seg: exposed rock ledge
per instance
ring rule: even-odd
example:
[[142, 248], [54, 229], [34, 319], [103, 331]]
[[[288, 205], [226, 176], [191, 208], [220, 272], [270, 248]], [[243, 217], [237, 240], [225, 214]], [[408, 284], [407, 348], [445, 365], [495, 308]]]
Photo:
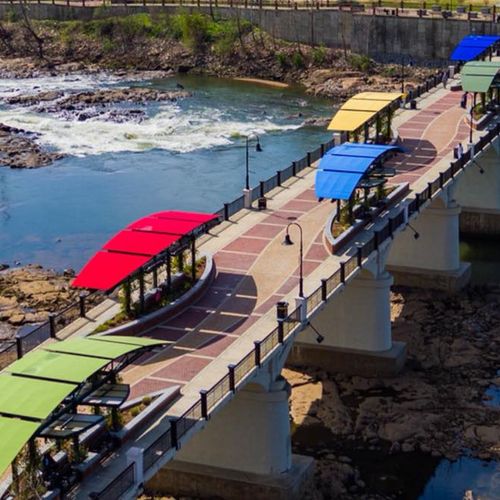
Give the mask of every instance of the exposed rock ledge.
[[45, 269], [37, 265], [9, 269], [4, 266], [0, 267], [5, 269], [0, 272], [0, 339], [9, 337], [14, 334], [17, 327], [26, 324], [42, 322], [47, 320], [49, 312], [56, 312], [71, 302], [77, 300], [78, 291], [70, 288], [69, 284], [74, 275], [74, 270], [66, 270], [62, 274], [50, 269]]
[[14, 168], [35, 168], [48, 165], [64, 156], [60, 153], [48, 151], [44, 151], [35, 141], [37, 134], [0, 123], [0, 166], [4, 166]]

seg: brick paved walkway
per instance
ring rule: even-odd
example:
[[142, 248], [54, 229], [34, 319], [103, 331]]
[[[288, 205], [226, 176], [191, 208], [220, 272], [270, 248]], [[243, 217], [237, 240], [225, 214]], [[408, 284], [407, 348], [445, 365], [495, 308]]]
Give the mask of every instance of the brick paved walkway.
[[[305, 251], [304, 272], [305, 278], [327, 258], [328, 253], [323, 243], [324, 224], [334, 207], [326, 201], [319, 204], [314, 194], [313, 175], [304, 180], [304, 189], [291, 199], [284, 197], [283, 204], [264, 219], [219, 249], [214, 255], [217, 271], [215, 281], [202, 298], [174, 318], [143, 333], [147, 336], [171, 342], [170, 346], [159, 354], [147, 356], [124, 372], [124, 382], [131, 384], [131, 397], [136, 397], [174, 385], [185, 385], [239, 337], [249, 330], [259, 318], [273, 310], [276, 303], [298, 285], [298, 245], [282, 246], [285, 226], [296, 220], [303, 226]], [[397, 168], [396, 182], [414, 182], [451, 151], [458, 142], [467, 142], [468, 126], [464, 119], [465, 112], [459, 105], [460, 93], [450, 92], [418, 111], [404, 111], [413, 115], [398, 128], [406, 154], [395, 157], [391, 163]], [[298, 235], [292, 229], [291, 238], [298, 243]], [[244, 218], [237, 224], [246, 224]]]
[[[322, 241], [325, 221], [333, 207], [328, 201], [319, 204], [310, 185], [292, 200], [287, 200], [277, 211], [271, 211], [267, 217], [219, 250], [214, 256], [217, 272], [214, 282], [202, 298], [175, 317], [145, 332], [145, 336], [168, 341], [173, 344], [157, 355], [144, 357], [139, 365], [133, 366], [124, 372], [124, 381], [132, 385], [131, 394], [133, 398], [174, 385], [183, 385], [190, 380], [247, 330], [262, 316], [275, 308], [276, 302], [298, 286], [298, 244], [291, 246], [282, 246], [286, 225], [291, 222], [300, 222], [304, 228], [304, 275], [308, 276], [329, 255]], [[293, 227], [290, 233], [293, 240], [299, 241]], [[308, 184], [314, 179], [311, 175]]]

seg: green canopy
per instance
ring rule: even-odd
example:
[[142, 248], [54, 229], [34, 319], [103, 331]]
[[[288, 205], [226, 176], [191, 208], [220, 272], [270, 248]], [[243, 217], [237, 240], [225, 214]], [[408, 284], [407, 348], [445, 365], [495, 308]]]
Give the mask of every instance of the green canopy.
[[95, 335], [91, 337], [86, 337], [90, 339], [109, 342], [115, 342], [128, 344], [136, 346], [135, 348], [142, 347], [146, 347], [151, 346], [168, 344], [168, 342], [161, 341], [153, 339], [141, 337], [128, 336], [110, 335]]
[[13, 418], [7, 418], [0, 416], [0, 431], [1, 441], [0, 452], [0, 475], [4, 474], [3, 473], [15, 458], [25, 444], [36, 431], [39, 425], [38, 423], [31, 422]]
[[500, 85], [500, 77], [498, 76], [500, 69], [500, 61], [471, 61], [464, 65], [461, 71], [462, 90], [469, 92], [487, 92], [497, 79]]
[[61, 402], [65, 398], [76, 389], [77, 385], [64, 383], [41, 380], [4, 374], [0, 376], [0, 414], [6, 414], [37, 419], [45, 419]]
[[115, 342], [102, 342], [88, 338], [82, 338], [80, 339], [68, 340], [52, 344], [44, 348], [45, 350], [49, 351], [101, 358], [111, 360], [118, 358], [123, 355], [140, 348], [139, 346]]
[[32, 351], [22, 358], [9, 365], [0, 375], [0, 473], [1, 475], [23, 446], [43, 423], [41, 422], [31, 422], [6, 417], [9, 415], [44, 420], [55, 410], [64, 399], [91, 376], [106, 366], [113, 360], [131, 352], [148, 347], [166, 344], [165, 342], [152, 339], [121, 336], [98, 336], [74, 339], [52, 343]]
[[55, 353], [43, 350], [37, 350], [32, 352], [8, 366], [5, 370], [11, 373], [30, 377], [78, 383], [82, 382], [109, 363], [109, 359], [94, 358], [69, 354]]

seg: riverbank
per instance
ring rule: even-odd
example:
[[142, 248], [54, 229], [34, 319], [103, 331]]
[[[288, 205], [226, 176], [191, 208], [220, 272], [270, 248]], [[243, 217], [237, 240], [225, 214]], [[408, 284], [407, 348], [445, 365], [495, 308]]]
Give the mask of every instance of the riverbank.
[[[300, 370], [284, 370], [283, 374], [292, 385], [291, 408], [295, 431], [293, 438], [294, 451], [314, 456], [316, 460], [315, 488], [310, 498], [413, 498], [411, 488], [418, 490], [414, 483], [420, 481], [421, 490], [442, 457], [453, 462], [464, 455], [485, 460], [500, 460], [500, 441], [499, 408], [485, 404], [491, 396], [486, 393], [488, 387], [500, 384], [497, 372], [500, 355], [500, 286], [485, 286], [467, 289], [453, 296], [438, 292], [398, 288], [392, 294], [393, 338], [408, 343], [408, 359], [403, 371], [398, 377], [372, 379], [334, 375], [305, 367]], [[419, 467], [420, 480], [414, 478]]]
[[17, 330], [22, 326], [46, 321], [50, 312], [57, 312], [78, 299], [78, 293], [77, 289], [71, 289], [69, 285], [75, 274], [73, 270], [69, 269], [61, 273], [35, 265], [12, 268], [0, 265], [0, 340], [12, 338]]
[[[31, 78], [37, 76], [108, 70], [120, 73], [152, 70], [167, 73], [192, 73], [231, 78], [251, 78], [304, 86], [309, 93], [339, 100], [363, 90], [377, 91], [400, 90], [401, 68], [397, 65], [379, 65], [367, 57], [345, 51], [285, 42], [265, 33], [243, 20], [216, 20], [200, 14], [181, 13], [176, 15], [155, 15], [139, 14], [115, 18], [107, 18], [84, 22], [70, 21], [66, 22], [36, 21], [15, 18], [0, 25], [0, 78]], [[408, 87], [419, 84], [429, 73], [429, 69], [413, 67], [405, 68], [405, 81]]]

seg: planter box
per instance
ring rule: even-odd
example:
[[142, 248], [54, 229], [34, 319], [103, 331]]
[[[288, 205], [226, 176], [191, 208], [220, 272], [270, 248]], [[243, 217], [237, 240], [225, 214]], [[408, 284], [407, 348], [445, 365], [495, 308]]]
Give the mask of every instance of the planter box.
[[466, 7], [464, 6], [457, 6], [456, 11], [459, 14], [464, 14], [466, 11]]
[[[401, 183], [377, 206], [371, 207], [369, 215], [363, 219], [355, 219], [355, 223], [345, 231], [335, 238], [332, 233], [332, 228], [335, 216], [335, 212], [329, 217], [325, 231], [325, 236], [329, 248], [332, 253], [339, 253], [346, 245], [381, 213], [388, 208], [394, 205], [406, 196], [409, 191], [409, 183]], [[364, 209], [363, 205], [357, 205], [353, 211], [354, 216], [359, 215]]]
[[480, 10], [481, 14], [485, 15], [489, 15], [491, 13], [491, 9], [488, 7], [482, 7]]
[[100, 335], [135, 335], [156, 324], [164, 321], [172, 317], [202, 296], [202, 295], [210, 285], [215, 277], [216, 272], [215, 263], [211, 255], [203, 255], [206, 259], [206, 265], [203, 274], [193, 287], [172, 303], [158, 310], [143, 316], [135, 320], [105, 331], [98, 334]]

